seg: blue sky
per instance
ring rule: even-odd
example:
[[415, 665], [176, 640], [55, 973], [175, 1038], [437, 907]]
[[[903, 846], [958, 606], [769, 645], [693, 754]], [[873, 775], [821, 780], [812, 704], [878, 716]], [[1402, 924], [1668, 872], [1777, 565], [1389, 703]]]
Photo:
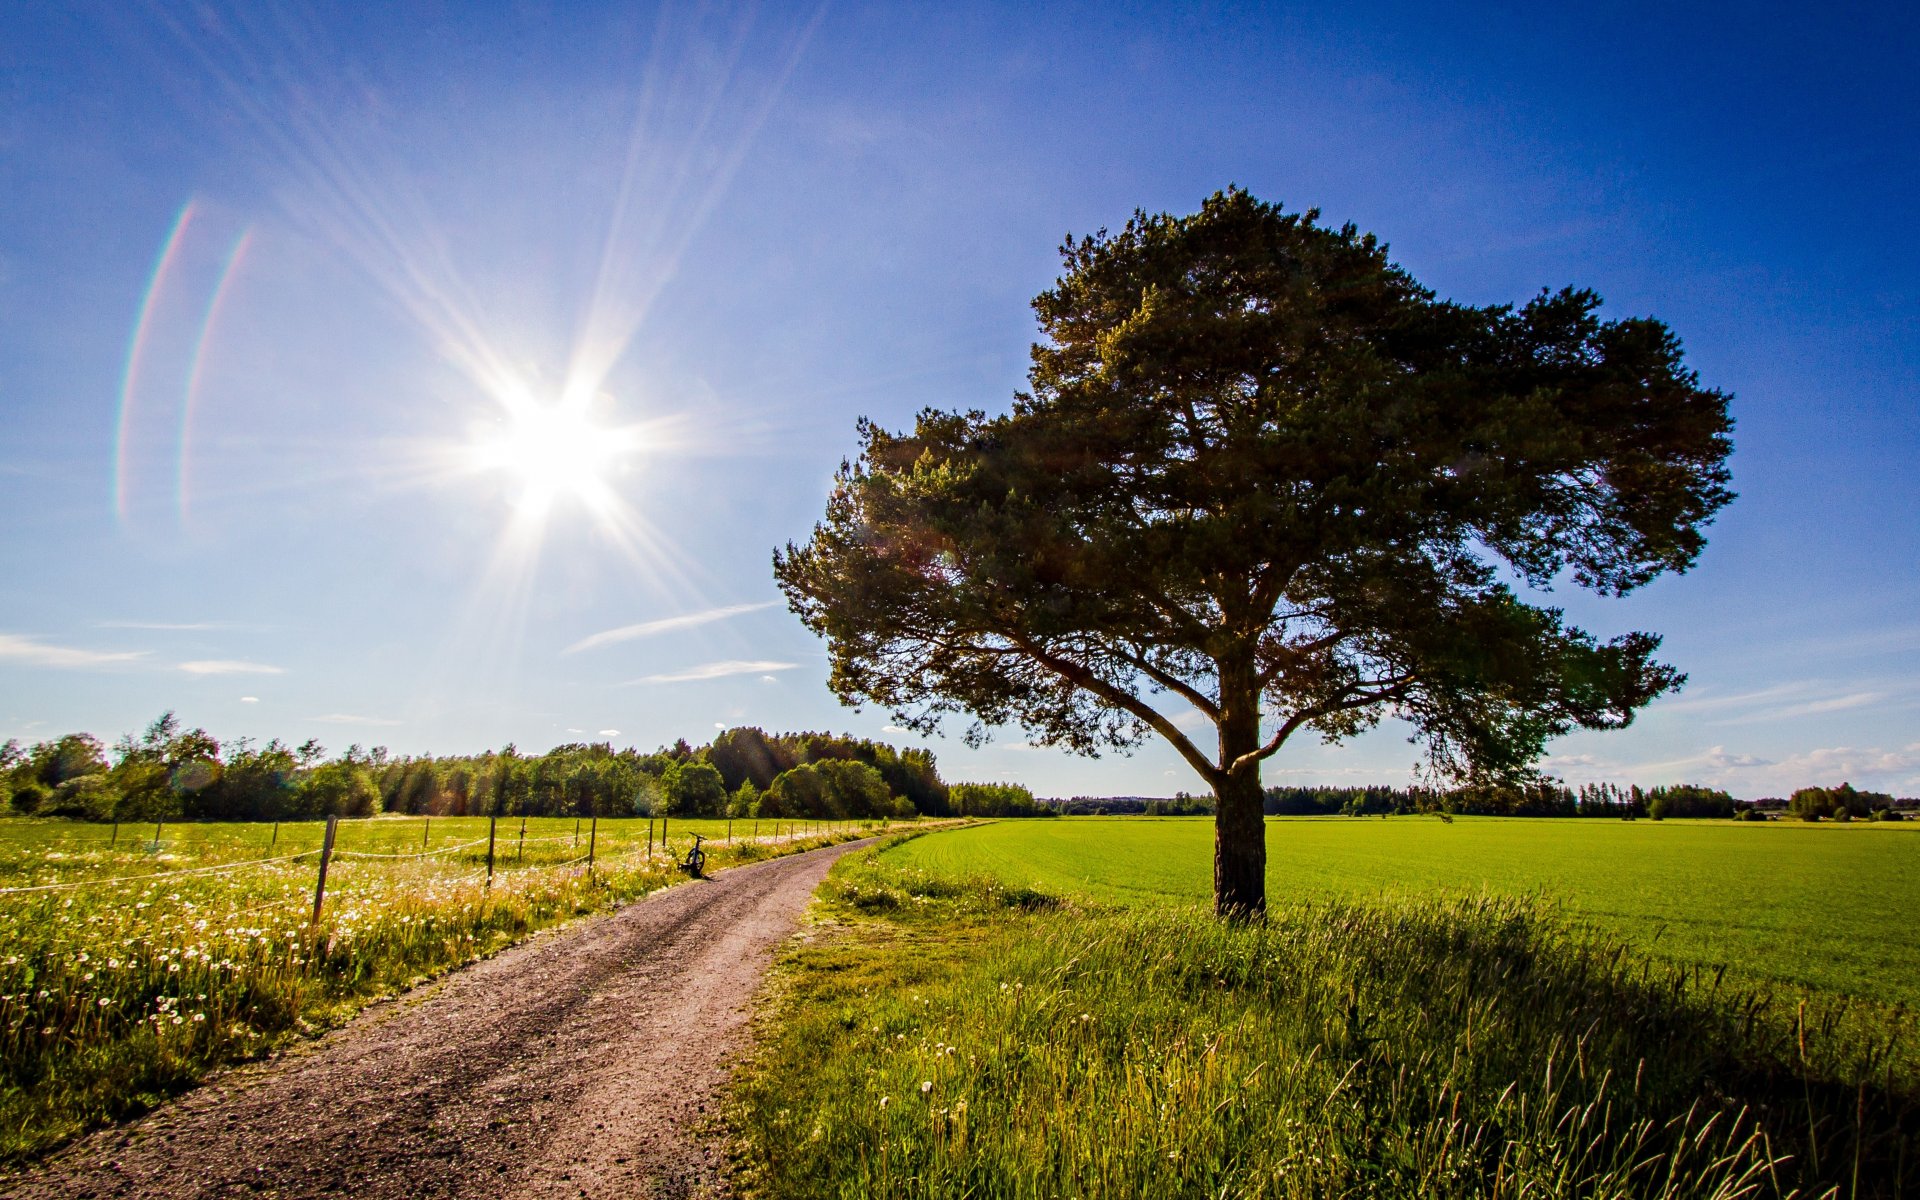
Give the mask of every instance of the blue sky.
[[[1836, 781], [1920, 793], [1920, 417], [1916, 417], [1916, 19], [1910, 7], [1495, 6], [1435, 16], [1430, 6], [767, 6], [750, 12], [524, 3], [477, 14], [460, 7], [13, 6], [0, 20], [0, 739], [135, 730], [165, 708], [215, 733], [444, 752], [600, 738], [647, 748], [738, 722], [888, 736], [885, 713], [842, 710], [826, 690], [823, 650], [775, 600], [769, 551], [809, 531], [861, 414], [899, 428], [922, 406], [1003, 408], [1024, 377], [1033, 295], [1053, 281], [1062, 236], [1122, 224], [1133, 209], [1189, 211], [1226, 183], [1377, 232], [1422, 282], [1462, 302], [1522, 301], [1543, 286], [1594, 287], [1615, 314], [1654, 314], [1674, 326], [1705, 382], [1736, 394], [1735, 501], [1696, 570], [1621, 601], [1555, 597], [1597, 633], [1655, 629], [1692, 683], [1624, 732], [1562, 739], [1546, 766], [1571, 781], [1716, 782], [1748, 797]], [[1012, 729], [981, 751], [935, 741], [948, 778], [1021, 778], [1043, 793], [1170, 793], [1197, 781], [1161, 746], [1091, 762], [1025, 747]], [[1342, 748], [1296, 742], [1269, 766], [1270, 781], [1403, 782], [1417, 753], [1392, 726]], [[589, 471], [560, 447], [539, 459], [513, 411], [564, 397], [625, 438]]]

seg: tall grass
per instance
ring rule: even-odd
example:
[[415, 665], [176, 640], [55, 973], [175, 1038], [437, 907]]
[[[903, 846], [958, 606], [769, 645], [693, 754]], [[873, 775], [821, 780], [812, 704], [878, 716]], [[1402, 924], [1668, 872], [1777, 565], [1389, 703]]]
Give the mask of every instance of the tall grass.
[[1883, 1041], [1853, 1042], [1714, 975], [1646, 962], [1604, 937], [1569, 930], [1521, 899], [1311, 903], [1259, 925], [1225, 925], [1193, 909], [1096, 910], [1051, 903], [1034, 891], [897, 870], [863, 859], [837, 867], [827, 898], [841, 931], [795, 952], [762, 1052], [735, 1092], [743, 1182], [763, 1196], [1661, 1197], [1894, 1196], [1920, 1188], [1914, 1103], [1920, 1088]]
[[[259, 1055], [292, 1035], [340, 1020], [365, 1002], [496, 951], [536, 930], [580, 914], [619, 905], [684, 878], [672, 862], [696, 831], [717, 837], [725, 823], [673, 821], [673, 846], [646, 855], [645, 822], [601, 822], [594, 874], [585, 870], [587, 831], [574, 843], [571, 820], [534, 821], [523, 845], [516, 825], [502, 821], [491, 887], [485, 876], [485, 820], [435, 820], [430, 828], [415, 820], [343, 824], [321, 923], [311, 924], [316, 859], [310, 856], [216, 875], [168, 874], [71, 890], [0, 895], [0, 1162], [33, 1155], [92, 1125], [134, 1113], [197, 1081], [215, 1066]], [[318, 826], [177, 826], [159, 847], [128, 834], [109, 844], [105, 830], [48, 823], [8, 823], [0, 882], [15, 886], [175, 871], [296, 853], [318, 843]], [[859, 836], [864, 830], [845, 823], [816, 837], [715, 846], [708, 870]], [[373, 856], [418, 851], [429, 840], [449, 853], [414, 859]]]

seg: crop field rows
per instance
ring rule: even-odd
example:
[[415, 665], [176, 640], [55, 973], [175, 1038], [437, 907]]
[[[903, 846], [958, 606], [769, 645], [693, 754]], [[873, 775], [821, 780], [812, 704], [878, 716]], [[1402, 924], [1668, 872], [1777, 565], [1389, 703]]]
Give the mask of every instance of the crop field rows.
[[0, 1160], [31, 1153], [96, 1122], [136, 1111], [195, 1080], [213, 1065], [259, 1055], [293, 1032], [341, 1018], [362, 1002], [492, 952], [547, 924], [643, 896], [681, 877], [676, 863], [698, 835], [708, 840], [710, 869], [859, 836], [876, 822], [511, 818], [494, 827], [490, 874], [488, 818], [385, 818], [340, 824], [328, 866], [321, 918], [312, 920], [324, 823], [175, 825], [119, 827], [8, 821], [0, 832]]

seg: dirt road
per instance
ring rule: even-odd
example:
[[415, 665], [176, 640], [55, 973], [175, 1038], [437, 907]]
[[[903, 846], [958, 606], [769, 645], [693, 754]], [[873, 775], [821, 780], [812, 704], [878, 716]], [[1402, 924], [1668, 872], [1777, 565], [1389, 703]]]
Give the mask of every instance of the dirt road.
[[859, 842], [732, 869], [524, 943], [432, 985], [370, 1009], [347, 1026], [280, 1059], [238, 1069], [137, 1121], [87, 1136], [25, 1174], [0, 1176], [0, 1195], [24, 1198], [277, 1196], [434, 1197], [695, 1197], [721, 1194], [724, 1154], [702, 1132], [733, 1058], [745, 1043], [750, 1002], [779, 942], [789, 935], [832, 861]]

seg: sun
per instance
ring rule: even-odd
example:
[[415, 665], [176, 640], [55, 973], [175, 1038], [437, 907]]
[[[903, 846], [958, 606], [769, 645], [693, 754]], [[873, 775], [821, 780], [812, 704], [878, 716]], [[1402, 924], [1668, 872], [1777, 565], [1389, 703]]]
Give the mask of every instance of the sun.
[[561, 498], [576, 499], [595, 511], [604, 511], [614, 498], [606, 478], [638, 446], [634, 430], [605, 427], [593, 421], [587, 413], [573, 406], [527, 404], [517, 406], [476, 442], [472, 461], [479, 470], [502, 473], [519, 483], [518, 506], [524, 510], [543, 512]]

